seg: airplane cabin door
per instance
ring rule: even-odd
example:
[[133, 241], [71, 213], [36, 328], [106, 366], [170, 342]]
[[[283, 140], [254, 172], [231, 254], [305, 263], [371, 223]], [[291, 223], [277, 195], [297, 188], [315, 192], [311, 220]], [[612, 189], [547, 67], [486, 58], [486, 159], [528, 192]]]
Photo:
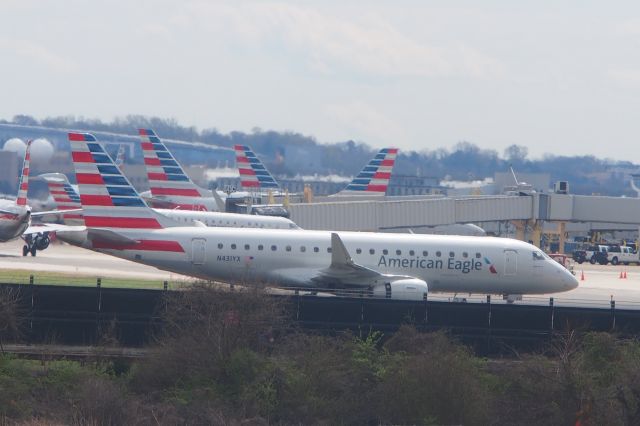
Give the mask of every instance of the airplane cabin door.
[[193, 265], [204, 265], [206, 258], [206, 239], [196, 238], [198, 239], [192, 239], [192, 243], [191, 260]]
[[515, 276], [517, 273], [517, 255], [518, 257], [517, 251], [513, 250], [504, 250], [504, 276]]

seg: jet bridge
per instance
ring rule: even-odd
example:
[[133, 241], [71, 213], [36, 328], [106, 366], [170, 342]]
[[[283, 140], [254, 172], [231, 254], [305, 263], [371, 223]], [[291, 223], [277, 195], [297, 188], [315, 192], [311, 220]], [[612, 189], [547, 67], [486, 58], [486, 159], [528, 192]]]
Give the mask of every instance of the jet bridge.
[[[631, 226], [640, 226], [640, 198], [571, 195], [565, 194], [536, 194], [520, 196], [475, 196], [409, 199], [411, 198], [382, 197], [357, 200], [314, 203], [291, 204], [289, 208], [292, 220], [305, 229], [368, 231], [411, 229], [456, 224], [508, 221], [524, 229], [528, 227], [533, 231], [530, 239], [539, 243], [543, 223], [550, 222], [559, 223], [558, 228], [563, 230], [566, 223], [603, 223], [609, 227], [618, 225], [622, 229], [627, 229]], [[519, 238], [524, 239], [524, 230]]]

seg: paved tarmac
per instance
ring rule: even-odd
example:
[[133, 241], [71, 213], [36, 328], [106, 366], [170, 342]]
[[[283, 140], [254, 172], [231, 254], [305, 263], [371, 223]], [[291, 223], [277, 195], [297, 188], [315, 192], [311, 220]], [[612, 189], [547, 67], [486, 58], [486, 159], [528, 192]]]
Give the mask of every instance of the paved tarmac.
[[160, 270], [159, 269], [69, 245], [64, 243], [54, 242], [45, 251], [38, 251], [36, 257], [22, 256], [22, 249], [23, 243], [20, 239], [5, 243], [0, 243], [0, 270], [7, 269], [27, 270], [35, 272], [44, 271], [66, 273], [74, 273], [82, 275], [118, 278], [154, 279], [173, 281], [180, 281], [191, 278]]
[[[0, 269], [13, 269], [35, 271], [50, 271], [100, 277], [150, 279], [185, 282], [191, 278], [102, 254], [60, 243], [52, 244], [47, 250], [39, 252], [35, 258], [21, 256], [22, 244], [21, 240], [0, 244]], [[552, 296], [556, 305], [566, 305], [604, 307], [609, 306], [611, 299], [616, 300], [616, 307], [640, 309], [640, 266], [633, 265], [625, 266], [584, 264], [574, 266], [576, 275], [580, 281], [579, 287], [569, 292], [535, 296], [525, 296], [523, 303], [547, 304]], [[459, 294], [458, 297], [465, 297], [469, 301], [478, 301], [487, 300], [485, 295], [470, 295]], [[432, 294], [428, 297], [438, 300], [452, 298], [452, 294]], [[493, 295], [492, 300], [496, 302], [502, 298]], [[620, 272], [625, 273], [627, 278], [620, 278]], [[584, 273], [584, 281], [580, 279]]]

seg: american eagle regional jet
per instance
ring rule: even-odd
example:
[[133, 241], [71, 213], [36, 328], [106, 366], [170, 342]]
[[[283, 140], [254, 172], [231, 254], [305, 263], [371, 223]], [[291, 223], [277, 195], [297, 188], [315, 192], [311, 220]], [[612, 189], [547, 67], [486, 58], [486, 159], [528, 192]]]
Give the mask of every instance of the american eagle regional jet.
[[397, 299], [422, 299], [428, 291], [514, 295], [562, 292], [577, 288], [578, 282], [572, 274], [533, 245], [521, 241], [505, 238], [292, 230], [174, 227], [166, 218], [146, 206], [135, 190], [117, 168], [91, 134], [70, 133], [69, 137], [86, 226], [84, 232], [58, 232], [58, 237], [73, 244], [165, 270], [206, 279], [230, 282], [262, 282], [273, 286], [322, 289], [355, 288]]

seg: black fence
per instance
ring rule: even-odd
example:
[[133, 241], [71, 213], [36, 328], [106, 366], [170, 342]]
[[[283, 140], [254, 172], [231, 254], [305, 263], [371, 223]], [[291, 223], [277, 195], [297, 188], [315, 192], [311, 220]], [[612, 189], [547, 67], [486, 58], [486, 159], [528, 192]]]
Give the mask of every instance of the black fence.
[[[613, 301], [608, 309], [546, 305], [492, 303], [489, 297], [482, 303], [469, 303], [438, 301], [410, 301], [348, 297], [321, 297], [308, 295], [274, 296], [285, 298], [291, 318], [303, 328], [325, 332], [333, 332], [347, 329], [362, 333], [374, 330], [390, 332], [405, 324], [410, 324], [423, 331], [445, 329], [482, 352], [495, 352], [514, 346], [536, 348], [558, 334], [569, 330], [588, 331], [611, 331], [627, 336], [640, 335], [640, 310], [617, 309]], [[90, 345], [102, 342], [116, 341], [124, 346], [140, 346], [149, 343], [162, 326], [162, 313], [167, 290], [124, 289], [96, 287], [74, 287], [39, 285], [0, 284], [3, 290], [19, 295], [19, 308], [23, 332], [23, 340], [33, 343], [79, 344]]]

